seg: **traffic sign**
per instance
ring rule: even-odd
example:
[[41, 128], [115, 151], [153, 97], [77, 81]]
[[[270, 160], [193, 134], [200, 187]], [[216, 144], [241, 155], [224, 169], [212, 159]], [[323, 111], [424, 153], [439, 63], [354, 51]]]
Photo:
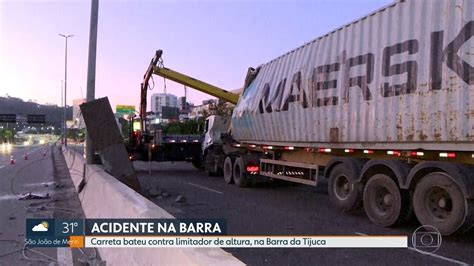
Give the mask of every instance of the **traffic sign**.
[[16, 123], [16, 114], [0, 114], [0, 123]]
[[45, 122], [45, 115], [36, 115], [30, 114], [28, 115], [27, 116], [27, 122], [30, 123], [37, 123], [44, 124]]
[[129, 105], [117, 105], [116, 108], [116, 113], [120, 115], [125, 116], [130, 115], [135, 113], [135, 106]]

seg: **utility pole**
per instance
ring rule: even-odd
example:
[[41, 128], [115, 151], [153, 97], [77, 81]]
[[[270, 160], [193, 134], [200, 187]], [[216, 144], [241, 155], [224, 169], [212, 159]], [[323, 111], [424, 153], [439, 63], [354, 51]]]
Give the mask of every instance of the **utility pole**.
[[67, 135], [66, 120], [67, 120], [66, 116], [67, 96], [67, 44], [68, 38], [75, 36], [73, 35], [68, 35], [60, 34], [58, 35], [65, 38], [65, 69], [64, 88], [64, 104], [63, 113], [64, 117], [63, 126], [63, 133], [64, 145], [67, 146]]
[[[99, 0], [91, 0], [91, 9], [90, 26], [89, 45], [88, 60], [87, 83], [87, 89], [86, 100], [87, 102], [91, 101], [95, 99], [95, 86], [96, 64], [97, 36], [98, 26], [98, 16]], [[93, 164], [93, 149], [90, 137], [86, 129], [86, 156], [87, 164]]]
[[64, 84], [62, 79], [61, 81], [61, 107], [63, 108], [63, 112], [61, 122], [61, 143], [64, 143], [64, 123], [65, 119], [64, 104]]

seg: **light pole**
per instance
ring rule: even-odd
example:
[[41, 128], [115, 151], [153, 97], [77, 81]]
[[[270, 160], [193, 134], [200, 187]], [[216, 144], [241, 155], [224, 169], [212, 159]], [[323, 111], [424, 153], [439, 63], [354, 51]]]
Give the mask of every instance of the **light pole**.
[[64, 126], [65, 116], [64, 107], [65, 109], [64, 102], [64, 82], [65, 81], [61, 80], [61, 106], [63, 109], [63, 113], [61, 119], [62, 117], [61, 128], [61, 143], [64, 143]]
[[68, 35], [60, 34], [58, 35], [65, 38], [65, 69], [64, 88], [64, 106], [63, 113], [64, 117], [63, 126], [63, 135], [64, 145], [67, 146], [67, 135], [66, 120], [67, 120], [66, 116], [67, 96], [67, 44], [68, 38], [75, 36], [73, 35]]
[[[98, 25], [98, 16], [99, 0], [91, 0], [91, 10], [90, 25], [89, 40], [88, 61], [87, 84], [87, 92], [86, 96], [87, 102], [91, 101], [95, 99], [95, 88], [96, 66], [97, 37]], [[86, 158], [87, 164], [93, 164], [93, 157], [94, 153], [89, 133], [86, 126]]]

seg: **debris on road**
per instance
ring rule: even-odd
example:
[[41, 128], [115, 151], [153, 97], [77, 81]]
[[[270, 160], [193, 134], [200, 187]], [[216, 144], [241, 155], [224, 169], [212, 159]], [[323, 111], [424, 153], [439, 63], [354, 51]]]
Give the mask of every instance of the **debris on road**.
[[181, 203], [185, 202], [185, 197], [181, 195], [179, 195], [175, 200], [175, 202]]
[[150, 197], [155, 197], [160, 195], [161, 193], [161, 191], [156, 189], [157, 188], [151, 188], [148, 193], [148, 195], [152, 196]]
[[41, 183], [44, 187], [48, 187], [53, 186], [57, 188], [60, 188], [64, 186], [64, 185], [59, 182], [52, 181], [50, 182], [45, 182]]
[[30, 193], [26, 193], [28, 194], [23, 195], [18, 199], [21, 200], [25, 200], [42, 199], [49, 199], [50, 197], [49, 193], [44, 194], [46, 195], [41, 195]]

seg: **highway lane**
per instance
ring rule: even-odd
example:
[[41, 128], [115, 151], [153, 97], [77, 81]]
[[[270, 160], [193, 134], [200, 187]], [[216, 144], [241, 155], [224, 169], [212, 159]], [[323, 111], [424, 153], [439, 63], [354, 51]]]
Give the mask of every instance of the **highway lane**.
[[[166, 196], [150, 197], [153, 202], [162, 207], [178, 218], [227, 218], [228, 234], [245, 235], [391, 235], [407, 235], [410, 239], [412, 234], [419, 225], [416, 221], [406, 226], [398, 228], [385, 228], [374, 225], [367, 219], [363, 210], [351, 215], [343, 213], [333, 208], [328, 198], [324, 180], [317, 188], [301, 185], [262, 185], [256, 188], [241, 188], [225, 184], [222, 177], [208, 177], [202, 172], [195, 170], [190, 164], [181, 162], [171, 163], [152, 163], [152, 176], [148, 176], [148, 163], [135, 162], [143, 188], [157, 187]], [[245, 263], [253, 265], [312, 265], [316, 264], [329, 265], [339, 264], [372, 265], [445, 265], [449, 264], [474, 263], [474, 234], [472, 230], [469, 234], [461, 236], [444, 237], [441, 248], [435, 255], [425, 255], [409, 249], [273, 249], [269, 248], [253, 249], [226, 249]], [[174, 202], [178, 195], [184, 196], [186, 200], [182, 203]]]
[[8, 144], [0, 144], [0, 165], [6, 166], [10, 164], [10, 156], [12, 155], [18, 160], [26, 151], [35, 153], [38, 149], [40, 147], [39, 145], [31, 146], [20, 145], [12, 144], [6, 145]]
[[[32, 218], [37, 217], [52, 217], [52, 213], [48, 212], [42, 213], [31, 213], [32, 208], [28, 205], [37, 201], [19, 201], [19, 196], [25, 193], [32, 192], [43, 195], [49, 192], [49, 189], [42, 184], [53, 182], [53, 169], [50, 150], [46, 157], [42, 155], [45, 147], [41, 146], [12, 145], [10, 149], [4, 149], [0, 154], [0, 167], [3, 166], [0, 170], [0, 211], [1, 215], [0, 242], [0, 255], [22, 249], [25, 235], [25, 219], [28, 217]], [[18, 265], [26, 263], [27, 259], [23, 257], [21, 252], [19, 252], [0, 258], [0, 264], [5, 265]], [[44, 256], [31, 254], [31, 251], [26, 251], [25, 256], [40, 264], [46, 264], [49, 259]], [[36, 249], [47, 256], [54, 258], [56, 257], [56, 249]], [[15, 165], [10, 164], [10, 157], [12, 154], [16, 161]], [[28, 160], [24, 160], [23, 156], [28, 151]], [[35, 261], [37, 258], [45, 261]]]
[[[13, 145], [9, 150], [0, 148], [0, 255], [0, 265], [48, 265], [52, 262], [61, 262], [61, 265], [77, 264], [79, 258], [84, 258], [80, 251], [63, 248], [36, 248], [22, 252], [25, 235], [25, 218], [84, 218], [81, 206], [69, 175], [68, 169], [61, 154], [57, 148], [34, 145], [30, 146], [18, 145]], [[18, 200], [24, 193], [33, 193], [37, 195], [44, 195], [49, 194], [50, 198], [39, 200]], [[10, 164], [10, 155], [15, 157], [16, 164]], [[84, 249], [85, 254], [94, 254], [94, 250]], [[28, 161], [23, 157], [28, 152]], [[36, 254], [34, 251], [42, 252]]]

